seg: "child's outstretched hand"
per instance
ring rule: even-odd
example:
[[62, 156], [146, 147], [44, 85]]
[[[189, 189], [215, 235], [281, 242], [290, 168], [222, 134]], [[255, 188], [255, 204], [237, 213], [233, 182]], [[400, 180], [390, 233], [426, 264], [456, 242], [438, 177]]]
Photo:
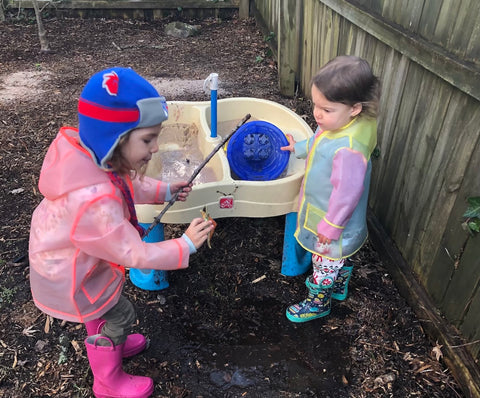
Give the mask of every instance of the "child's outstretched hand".
[[209, 234], [213, 230], [214, 226], [212, 221], [207, 221], [202, 218], [194, 218], [191, 223], [185, 232], [185, 233], [192, 242], [197, 250], [207, 239]]
[[284, 146], [280, 148], [281, 150], [286, 151], [294, 152], [294, 146], [296, 142], [291, 134], [286, 134], [286, 136], [289, 142], [289, 144], [288, 146]]
[[192, 183], [188, 184], [188, 182], [186, 181], [180, 181], [178, 182], [170, 183], [170, 190], [172, 194], [174, 194], [178, 191], [180, 192], [179, 193], [177, 197], [177, 201], [185, 201], [189, 193], [192, 189]]

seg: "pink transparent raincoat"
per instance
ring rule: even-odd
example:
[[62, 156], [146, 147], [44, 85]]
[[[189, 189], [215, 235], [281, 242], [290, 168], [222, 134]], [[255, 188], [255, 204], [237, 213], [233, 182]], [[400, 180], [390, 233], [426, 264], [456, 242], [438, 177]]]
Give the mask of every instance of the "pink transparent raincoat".
[[[125, 279], [123, 266], [135, 268], [174, 270], [188, 267], [189, 255], [189, 244], [181, 238], [152, 243], [143, 242], [137, 230], [129, 221], [129, 213], [121, 192], [112, 184], [107, 174], [94, 164], [90, 156], [78, 143], [78, 129], [64, 126], [48, 149], [42, 168], [39, 181], [39, 189], [45, 197], [33, 213], [31, 225], [29, 250], [31, 290], [35, 304], [44, 312], [54, 317], [76, 322], [86, 322], [100, 317], [118, 302]], [[168, 184], [144, 176], [143, 180], [133, 179], [131, 183], [135, 203], [163, 203]]]

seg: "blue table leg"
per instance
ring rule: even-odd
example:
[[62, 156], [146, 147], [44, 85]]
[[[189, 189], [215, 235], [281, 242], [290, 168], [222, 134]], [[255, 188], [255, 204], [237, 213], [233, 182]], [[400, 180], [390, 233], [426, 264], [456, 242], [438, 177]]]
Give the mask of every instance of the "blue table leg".
[[[169, 287], [167, 276], [167, 271], [148, 269], [142, 269], [130, 268], [129, 273], [130, 281], [136, 286], [145, 290], [155, 291], [164, 289]], [[146, 242], [159, 242], [164, 240], [164, 227], [162, 223], [157, 224], [143, 240]], [[139, 224], [146, 229], [148, 228], [150, 224], [144, 223]]]
[[297, 219], [297, 212], [290, 212], [285, 217], [285, 223], [284, 242], [282, 264], [281, 273], [286, 276], [295, 276], [303, 274], [309, 270], [311, 266], [311, 253], [302, 248], [298, 243], [294, 235]]

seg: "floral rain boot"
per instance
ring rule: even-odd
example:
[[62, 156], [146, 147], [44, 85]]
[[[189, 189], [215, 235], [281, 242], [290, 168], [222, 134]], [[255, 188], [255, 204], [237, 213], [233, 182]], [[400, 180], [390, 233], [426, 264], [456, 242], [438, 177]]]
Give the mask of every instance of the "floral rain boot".
[[305, 322], [330, 315], [331, 307], [331, 303], [332, 287], [334, 283], [333, 278], [329, 277], [326, 277], [320, 281], [320, 284], [313, 283], [311, 276], [306, 279], [306, 285], [309, 291], [308, 296], [306, 299], [299, 303], [291, 306], [286, 310], [286, 315], [289, 320], [296, 323]]
[[344, 266], [340, 269], [336, 280], [333, 286], [332, 296], [331, 297], [336, 300], [341, 301], [345, 300], [348, 294], [348, 285], [350, 278], [352, 274], [353, 267], [353, 263], [347, 259]]

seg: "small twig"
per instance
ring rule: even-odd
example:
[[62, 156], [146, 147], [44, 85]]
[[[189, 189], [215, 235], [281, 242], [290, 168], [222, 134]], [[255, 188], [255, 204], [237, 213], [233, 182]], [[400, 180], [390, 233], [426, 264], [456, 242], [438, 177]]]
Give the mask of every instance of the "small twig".
[[468, 343], [457, 345], [452, 345], [448, 347], [450, 348], [457, 348], [473, 345], [479, 343], [480, 343], [480, 340], [476, 340]]
[[[211, 152], [196, 169], [191, 176], [188, 181], [186, 186], [190, 185], [200, 172], [203, 168], [209, 161], [225, 144], [233, 135], [251, 116], [250, 114], [247, 114], [238, 124], [233, 131], [226, 136]], [[157, 224], [159, 224], [162, 217], [166, 212], [176, 201], [181, 191], [182, 190], [178, 190], [173, 196], [167, 204], [159, 214], [155, 217], [153, 221], [145, 232], [145, 237], [149, 234], [151, 230], [153, 230]]]
[[262, 275], [262, 276], [252, 281], [251, 283], [254, 284], [259, 282], [266, 278], [266, 275]]
[[26, 254], [23, 254], [18, 257], [12, 260], [12, 263], [18, 263], [23, 261], [27, 256]]
[[112, 41], [112, 45], [119, 51], [122, 51], [122, 48], [116, 44], [116, 43]]

